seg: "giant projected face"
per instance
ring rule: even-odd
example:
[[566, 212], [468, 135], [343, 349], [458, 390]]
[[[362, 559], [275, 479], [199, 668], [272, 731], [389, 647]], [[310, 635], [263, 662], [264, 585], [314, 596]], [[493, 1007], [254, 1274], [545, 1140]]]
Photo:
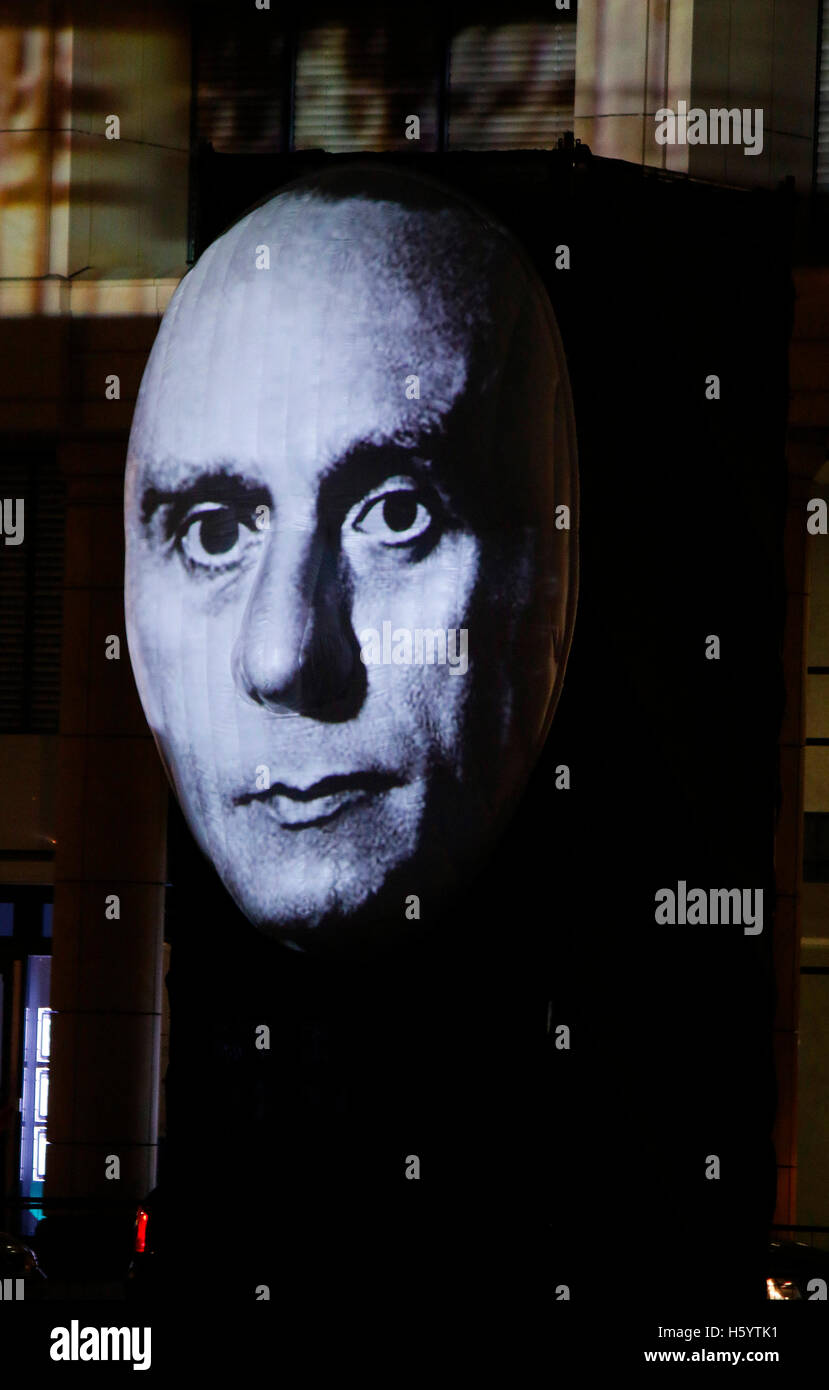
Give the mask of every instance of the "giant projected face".
[[260, 929], [298, 945], [411, 926], [414, 894], [425, 918], [489, 844], [513, 806], [546, 732], [563, 673], [574, 605], [575, 446], [566, 368], [552, 312], [538, 278], [508, 237], [468, 203], [413, 176], [353, 168], [302, 181], [247, 214], [209, 248], [172, 297], [144, 375], [130, 438], [126, 486], [126, 604], [129, 647], [142, 704], [191, 829], [242, 910]]

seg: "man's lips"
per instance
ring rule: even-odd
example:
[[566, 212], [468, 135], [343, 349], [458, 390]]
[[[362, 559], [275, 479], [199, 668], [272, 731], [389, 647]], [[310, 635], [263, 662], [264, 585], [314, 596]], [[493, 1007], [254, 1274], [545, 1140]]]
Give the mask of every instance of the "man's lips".
[[283, 826], [289, 829], [299, 829], [309, 825], [317, 825], [332, 819], [348, 806], [371, 796], [380, 794], [403, 784], [403, 779], [391, 773], [365, 771], [356, 773], [330, 775], [304, 788], [280, 782], [272, 783], [269, 788], [235, 796], [234, 805], [243, 806], [255, 802], [264, 803], [272, 809]]

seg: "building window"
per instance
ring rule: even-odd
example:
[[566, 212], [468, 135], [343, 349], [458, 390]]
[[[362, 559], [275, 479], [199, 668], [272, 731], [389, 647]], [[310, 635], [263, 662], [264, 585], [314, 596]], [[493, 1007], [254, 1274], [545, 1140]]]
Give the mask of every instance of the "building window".
[[30, 455], [9, 453], [3, 462], [3, 497], [23, 504], [23, 538], [19, 544], [0, 546], [0, 733], [56, 733], [59, 716], [63, 562], [65, 510], [63, 483], [54, 455]]
[[[412, 25], [409, 11], [403, 11], [399, 23], [330, 24], [301, 31], [297, 46], [295, 100], [295, 148], [344, 152], [355, 150], [389, 151], [406, 149], [435, 150], [438, 142], [438, 94], [440, 67], [440, 47], [427, 25]], [[417, 117], [417, 127], [409, 118]]]
[[817, 812], [806, 812], [804, 818], [803, 877], [805, 882], [829, 882], [829, 813]]
[[572, 129], [575, 93], [576, 24], [571, 20], [562, 22], [551, 19], [542, 21], [512, 22], [500, 25], [473, 25], [454, 35], [451, 47], [449, 102], [449, 147], [473, 150], [553, 148], [566, 130]]
[[383, 9], [364, 11], [358, 24], [344, 7], [329, 6], [315, 17], [304, 10], [301, 27], [290, 32], [276, 11], [210, 5], [198, 8], [195, 39], [196, 138], [210, 142], [217, 153], [272, 154], [290, 148], [331, 152], [433, 150], [446, 146], [474, 150], [552, 148], [573, 123], [576, 39], [575, 4], [567, 11], [511, 11], [507, 6], [490, 6], [485, 20], [422, 18], [413, 24], [408, 10], [396, 19]]
[[274, 12], [258, 10], [253, 6], [207, 5], [196, 7], [194, 41], [196, 107], [195, 134], [198, 140], [209, 141], [217, 153], [260, 154], [278, 152], [283, 146], [283, 70], [286, 59], [286, 37]]

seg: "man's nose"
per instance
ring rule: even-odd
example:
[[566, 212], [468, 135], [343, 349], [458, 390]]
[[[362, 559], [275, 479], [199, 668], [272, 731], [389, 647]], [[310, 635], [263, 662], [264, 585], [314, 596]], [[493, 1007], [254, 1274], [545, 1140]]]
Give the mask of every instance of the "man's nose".
[[233, 675], [240, 693], [253, 702], [279, 712], [292, 712], [329, 722], [340, 722], [354, 717], [361, 706], [366, 690], [366, 674], [350, 618], [350, 586], [337, 540], [316, 526], [275, 525], [267, 534], [232, 656]]

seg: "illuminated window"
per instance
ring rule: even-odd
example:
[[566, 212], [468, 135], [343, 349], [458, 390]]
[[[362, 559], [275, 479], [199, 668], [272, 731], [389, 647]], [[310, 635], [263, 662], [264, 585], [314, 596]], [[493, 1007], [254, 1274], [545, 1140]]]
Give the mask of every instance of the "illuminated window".
[[576, 36], [575, 8], [539, 17], [489, 5], [487, 22], [457, 20], [453, 28], [441, 17], [414, 23], [406, 9], [397, 18], [386, 9], [367, 8], [358, 22], [347, 8], [330, 7], [313, 19], [305, 8], [301, 27], [291, 37], [275, 12], [207, 5], [199, 10], [196, 47], [196, 135], [222, 154], [276, 153], [285, 148], [348, 151], [428, 151], [440, 147], [441, 108], [449, 147], [472, 149], [555, 148], [558, 138], [573, 125]]
[[[387, 151], [409, 149], [427, 150], [436, 148], [439, 59], [436, 43], [427, 26], [412, 25], [406, 11], [402, 23], [332, 24], [306, 30], [300, 34], [297, 49], [295, 96], [295, 148], [300, 149], [318, 148], [333, 152], [356, 150]], [[418, 140], [407, 138], [407, 118], [415, 114], [419, 121]]]
[[32, 1182], [40, 1182], [45, 1179], [46, 1171], [46, 1159], [47, 1139], [45, 1126], [36, 1126], [34, 1132], [32, 1178]]
[[50, 1061], [51, 1037], [51, 1022], [52, 1010], [42, 1007], [38, 1011], [38, 1027], [37, 1058], [38, 1062], [46, 1062]]
[[48, 1065], [36, 1068], [36, 1082], [34, 1112], [35, 1120], [45, 1123], [48, 1117], [48, 1104], [49, 1070]]
[[576, 23], [545, 20], [468, 26], [454, 36], [451, 47], [449, 106], [449, 146], [473, 150], [554, 148], [559, 137], [572, 128], [575, 90]]
[[47, 955], [29, 955], [26, 962], [27, 977], [24, 1034], [23, 1081], [21, 1103], [20, 1173], [23, 1196], [31, 1196], [45, 1175], [49, 1093], [49, 1071], [51, 1056], [51, 1010], [49, 1006], [51, 957]]
[[196, 137], [211, 143], [218, 153], [271, 153], [281, 149], [285, 45], [284, 34], [275, 14], [248, 6], [230, 10], [225, 3], [217, 7], [206, 4], [199, 15], [196, 30]]

